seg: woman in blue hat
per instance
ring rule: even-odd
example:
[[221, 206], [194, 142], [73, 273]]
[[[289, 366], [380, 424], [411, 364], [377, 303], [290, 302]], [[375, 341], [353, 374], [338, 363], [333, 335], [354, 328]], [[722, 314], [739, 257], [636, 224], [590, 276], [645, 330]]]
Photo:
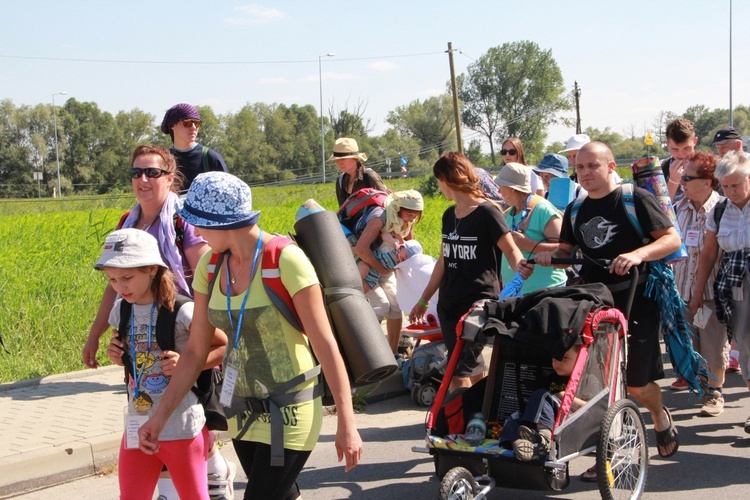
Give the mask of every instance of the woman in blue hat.
[[322, 422], [322, 402], [317, 390], [317, 377], [305, 377], [320, 363], [336, 404], [338, 424], [335, 442], [339, 460], [346, 460], [346, 472], [357, 465], [362, 454], [362, 442], [356, 427], [347, 372], [328, 320], [318, 279], [310, 262], [296, 245], [286, 246], [279, 255], [278, 272], [300, 318], [304, 333], [294, 328], [272, 302], [263, 286], [260, 260], [264, 247], [275, 237], [258, 227], [259, 212], [252, 209], [251, 190], [243, 181], [227, 173], [210, 172], [198, 175], [180, 206], [179, 214], [198, 231], [216, 253], [224, 253], [224, 258], [213, 271], [213, 279], [209, 278], [210, 254], [199, 262], [194, 281], [195, 307], [189, 342], [160, 406], [139, 432], [141, 449], [146, 453], [156, 453], [159, 448], [159, 436], [170, 414], [193, 383], [205, 361], [214, 327], [227, 332], [230, 341], [223, 364], [225, 378], [221, 401], [238, 414], [229, 421], [235, 450], [248, 478], [246, 493], [256, 498], [298, 498], [296, 479], [318, 440]]

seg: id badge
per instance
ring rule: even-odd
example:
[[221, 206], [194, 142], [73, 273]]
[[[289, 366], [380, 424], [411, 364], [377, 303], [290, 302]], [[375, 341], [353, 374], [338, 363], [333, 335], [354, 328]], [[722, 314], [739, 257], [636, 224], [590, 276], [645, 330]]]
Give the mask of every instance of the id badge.
[[696, 229], [691, 229], [686, 232], [685, 239], [685, 245], [689, 247], [695, 247], [699, 245], [700, 231]]
[[125, 407], [125, 424], [126, 446], [127, 449], [137, 449], [139, 446], [139, 442], [138, 431], [143, 424], [149, 419], [149, 415], [137, 413], [129, 411], [129, 407]]
[[224, 406], [231, 407], [232, 400], [239, 373], [237, 368], [236, 351], [233, 351], [229, 361], [224, 371], [224, 378], [222, 384], [222, 388], [220, 396], [220, 403]]

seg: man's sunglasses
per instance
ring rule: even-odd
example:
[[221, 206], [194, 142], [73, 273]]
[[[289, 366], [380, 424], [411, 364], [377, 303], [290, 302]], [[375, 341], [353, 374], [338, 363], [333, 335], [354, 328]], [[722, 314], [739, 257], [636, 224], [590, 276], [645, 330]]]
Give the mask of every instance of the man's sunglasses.
[[152, 179], [158, 178], [165, 174], [169, 174], [171, 172], [157, 168], [147, 168], [143, 169], [139, 168], [131, 168], [129, 172], [132, 179], [139, 179], [145, 173], [146, 177]]
[[501, 149], [500, 151], [501, 155], [507, 155], [505, 154], [514, 155], [518, 154], [516, 149]]
[[186, 120], [182, 120], [182, 123], [185, 128], [189, 128], [193, 125], [197, 126], [196, 127], [196, 128], [200, 128], [202, 123], [200, 120], [190, 119], [184, 119]]
[[681, 177], [681, 181], [686, 183], [691, 181], [693, 180], [702, 179], [706, 179], [705, 177], [693, 176], [686, 175], [682, 175]]

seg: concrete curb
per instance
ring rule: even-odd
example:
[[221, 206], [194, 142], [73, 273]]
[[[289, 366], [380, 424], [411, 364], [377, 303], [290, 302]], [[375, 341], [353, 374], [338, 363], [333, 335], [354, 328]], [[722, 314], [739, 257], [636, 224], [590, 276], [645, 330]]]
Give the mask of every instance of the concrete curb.
[[103, 372], [116, 371], [123, 371], [123, 367], [114, 365], [94, 369], [88, 369], [36, 378], [0, 384], [0, 393], [16, 389], [31, 387], [39, 385], [74, 379], [77, 380], [100, 376]]

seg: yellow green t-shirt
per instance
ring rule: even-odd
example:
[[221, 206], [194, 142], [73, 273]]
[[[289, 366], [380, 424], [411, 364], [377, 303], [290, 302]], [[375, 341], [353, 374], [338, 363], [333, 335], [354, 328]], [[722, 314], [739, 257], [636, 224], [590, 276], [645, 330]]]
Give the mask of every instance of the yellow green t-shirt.
[[[271, 302], [262, 284], [261, 269], [258, 269], [251, 284], [238, 341], [237, 353], [240, 369], [234, 395], [240, 397], [265, 397], [280, 385], [296, 376], [313, 368], [316, 363], [307, 337], [292, 326]], [[293, 450], [312, 450], [318, 439], [322, 422], [322, 405], [319, 397], [314, 400], [280, 408], [284, 422], [284, 447]], [[297, 246], [289, 245], [282, 250], [279, 260], [281, 280], [287, 290], [292, 297], [302, 289], [318, 285], [319, 281], [309, 260]], [[218, 274], [209, 301], [208, 318], [214, 326], [226, 332], [230, 342], [224, 359], [225, 365], [234, 351], [235, 331], [230, 325], [227, 309], [226, 290], [221, 288]], [[264, 414], [252, 424], [242, 440], [271, 444], [270, 414]], [[208, 294], [208, 273], [206, 267], [212, 255], [209, 251], [199, 262], [193, 284], [194, 290], [199, 293]], [[230, 298], [233, 326], [237, 328], [239, 312], [245, 295], [245, 291]], [[238, 419], [233, 417], [229, 422], [229, 434], [234, 438], [239, 434]], [[294, 391], [317, 384], [317, 378], [297, 386]], [[226, 272], [223, 264], [215, 273]], [[261, 267], [262, 255], [257, 265]]]

